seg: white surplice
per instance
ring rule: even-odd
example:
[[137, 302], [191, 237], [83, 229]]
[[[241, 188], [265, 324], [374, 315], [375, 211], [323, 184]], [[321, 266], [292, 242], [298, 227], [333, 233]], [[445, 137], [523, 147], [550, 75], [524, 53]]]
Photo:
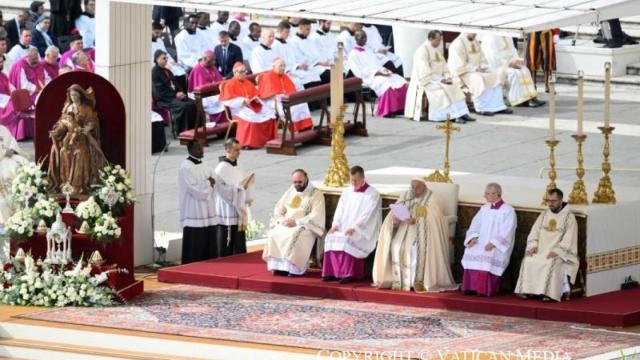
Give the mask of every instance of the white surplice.
[[189, 34], [187, 30], [183, 30], [177, 34], [174, 40], [176, 47], [178, 63], [189, 68], [193, 68], [202, 56], [206, 47], [204, 40], [201, 35], [196, 30], [193, 34]]
[[236, 117], [245, 121], [253, 123], [260, 123], [274, 119], [276, 116], [273, 106], [270, 106], [260, 99], [256, 99], [262, 104], [260, 111], [256, 112], [244, 104], [248, 100], [243, 97], [237, 97], [229, 100], [222, 101], [222, 103], [230, 109], [232, 117]]
[[443, 53], [439, 48], [434, 48], [428, 40], [417, 48], [414, 54], [412, 72], [407, 92], [404, 116], [419, 121], [422, 115], [423, 101], [423, 95], [427, 97], [429, 106], [428, 117], [431, 121], [445, 121], [448, 113], [452, 120], [469, 113], [464, 94], [460, 88], [460, 82], [455, 78], [452, 84], [441, 83], [443, 78], [450, 78]]
[[215, 179], [215, 175], [214, 170], [202, 160], [199, 164], [197, 160], [186, 159], [181, 163], [178, 174], [178, 191], [180, 214], [180, 223], [181, 227], [205, 227], [217, 225], [220, 220], [216, 214], [215, 203], [215, 192], [208, 179], [210, 177]]
[[297, 34], [289, 37], [289, 41], [295, 46], [296, 59], [298, 63], [303, 63], [308, 66], [310, 71], [320, 75], [325, 71], [331, 68], [327, 66], [319, 65], [318, 62], [323, 60], [326, 56], [323, 49], [319, 49], [317, 43], [308, 37], [304, 38], [304, 39]]
[[215, 205], [216, 213], [219, 217], [221, 225], [229, 226], [238, 225], [242, 217], [246, 217], [249, 205], [253, 200], [253, 185], [251, 185], [245, 190], [241, 183], [246, 178], [251, 174], [239, 165], [234, 166], [225, 161], [221, 161], [215, 168], [216, 181], [222, 186], [215, 188], [216, 192]]
[[[502, 96], [502, 87], [495, 72], [492, 72], [482, 52], [480, 44], [477, 40], [469, 41], [465, 33], [461, 33], [451, 44], [449, 48], [448, 68], [451, 74], [458, 77], [469, 90], [473, 98], [475, 110], [481, 112], [497, 112], [506, 109]], [[478, 66], [486, 70], [482, 72], [477, 71]]]
[[174, 58], [167, 52], [166, 47], [161, 37], [155, 40], [157, 41], [152, 42], [151, 53], [151, 61], [153, 65], [154, 63], [153, 55], [154, 57], [156, 50], [161, 50], [165, 52], [167, 56], [168, 60], [168, 67], [174, 76], [182, 76], [186, 75], [184, 68], [176, 62]]
[[[243, 60], [247, 62], [250, 62], [253, 50], [260, 45], [260, 39], [254, 39], [249, 36], [244, 36], [246, 37], [239, 38], [240, 40], [239, 42], [243, 52]], [[251, 71], [255, 73], [256, 71], [251, 68]]]
[[95, 47], [95, 18], [84, 14], [75, 19], [75, 26], [78, 31], [82, 37], [84, 48], [91, 48]]
[[376, 75], [377, 72], [384, 69], [375, 54], [368, 49], [356, 46], [349, 55], [348, 60], [349, 66], [354, 75], [362, 79], [364, 87], [368, 87], [374, 91], [379, 98], [389, 89], [397, 89], [401, 88], [407, 84], [406, 80], [402, 77], [396, 74], [392, 74], [388, 76]]
[[482, 39], [481, 46], [485, 57], [491, 67], [497, 71], [498, 77], [502, 83], [508, 99], [511, 106], [515, 106], [534, 98], [538, 95], [529, 69], [523, 64], [518, 68], [514, 68], [509, 65], [514, 62], [521, 60], [511, 38], [497, 35], [485, 35]]
[[275, 58], [279, 57], [277, 51], [272, 48], [267, 47], [263, 44], [261, 44], [254, 48], [249, 59], [250, 63], [251, 71], [255, 74], [271, 70], [273, 66], [273, 62]]
[[362, 30], [367, 34], [367, 40], [366, 47], [376, 54], [376, 55], [383, 65], [384, 64], [390, 61], [393, 63], [396, 68], [402, 66], [402, 61], [399, 56], [389, 51], [385, 53], [378, 52], [381, 49], [386, 49], [386, 46], [383, 44], [381, 35], [380, 35], [379, 31], [375, 25], [371, 25], [369, 26], [363, 26]]
[[[370, 185], [364, 192], [356, 192], [352, 186], [343, 190], [334, 214], [332, 226], [338, 226], [339, 230], [335, 232], [326, 235], [325, 242], [324, 251], [342, 251], [356, 258], [364, 259], [375, 249], [378, 235], [381, 224], [381, 199], [377, 190]], [[354, 233], [348, 236], [343, 232], [350, 228], [354, 229]]]
[[[499, 209], [491, 209], [491, 204], [486, 204], [481, 207], [479, 211], [474, 217], [466, 235], [464, 245], [467, 247], [471, 239], [477, 237], [478, 241], [474, 246], [465, 248], [464, 254], [462, 260], [462, 265], [465, 270], [475, 270], [486, 271], [497, 276], [501, 276], [509, 264], [510, 257], [514, 246], [516, 224], [516, 214], [514, 208], [504, 202]], [[489, 243], [493, 244], [495, 248], [490, 251], [485, 251], [485, 246]]]
[[314, 82], [318, 82], [321, 80], [319, 75], [316, 71], [304, 70], [298, 66], [305, 62], [298, 62], [296, 55], [296, 47], [288, 41], [276, 38], [271, 47], [278, 53], [278, 57], [282, 58], [285, 62], [286, 68], [286, 72], [291, 75], [297, 89], [302, 89], [305, 84]]
[[215, 47], [219, 44], [219, 35], [212, 29], [208, 27], [203, 28], [197, 28], [197, 32], [201, 37], [203, 44], [203, 50], [209, 50], [213, 51]]

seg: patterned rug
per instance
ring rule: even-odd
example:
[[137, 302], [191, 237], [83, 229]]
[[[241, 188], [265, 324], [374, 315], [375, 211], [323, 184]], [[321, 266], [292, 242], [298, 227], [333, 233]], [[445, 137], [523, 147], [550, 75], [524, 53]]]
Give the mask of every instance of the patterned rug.
[[406, 354], [430, 354], [435, 357], [445, 352], [488, 351], [515, 356], [535, 352], [554, 352], [556, 358], [581, 358], [640, 345], [640, 335], [618, 333], [594, 330], [568, 323], [544, 321], [422, 308], [261, 293], [180, 285], [164, 289], [148, 291], [127, 305], [110, 308], [63, 308], [20, 316], [31, 319], [159, 333], [328, 350], [366, 352], [402, 352]]

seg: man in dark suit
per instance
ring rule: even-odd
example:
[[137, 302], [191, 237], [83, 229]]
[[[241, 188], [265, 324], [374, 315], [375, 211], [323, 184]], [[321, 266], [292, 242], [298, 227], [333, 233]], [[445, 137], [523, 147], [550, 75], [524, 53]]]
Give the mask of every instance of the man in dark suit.
[[29, 12], [26, 10], [24, 10], [19, 12], [14, 19], [10, 20], [5, 23], [5, 28], [7, 33], [8, 45], [9, 49], [19, 43], [21, 29], [25, 28], [27, 20], [29, 16]]
[[233, 77], [233, 65], [237, 62], [243, 63], [243, 58], [242, 51], [240, 47], [230, 42], [230, 37], [228, 31], [221, 31], [219, 34], [219, 45], [216, 46], [214, 50], [218, 69], [221, 75], [227, 79]]

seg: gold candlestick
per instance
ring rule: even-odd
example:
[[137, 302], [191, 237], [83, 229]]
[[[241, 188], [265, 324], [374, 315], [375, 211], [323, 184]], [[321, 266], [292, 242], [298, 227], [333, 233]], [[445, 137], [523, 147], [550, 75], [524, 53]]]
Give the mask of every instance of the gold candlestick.
[[450, 170], [449, 153], [451, 136], [454, 131], [460, 131], [460, 127], [452, 126], [450, 119], [450, 115], [448, 114], [444, 125], [437, 125], [435, 130], [441, 130], [445, 132], [445, 157], [443, 175], [437, 169], [431, 174], [424, 179], [431, 182], [451, 183], [452, 181], [449, 175], [450, 174]]
[[548, 200], [548, 191], [557, 188], [555, 181], [557, 177], [557, 173], [555, 168], [556, 164], [555, 155], [555, 148], [559, 143], [559, 141], [554, 139], [550, 139], [545, 141], [550, 150], [549, 157], [549, 162], [550, 168], [548, 174], [550, 182], [549, 183], [544, 194], [542, 204], [547, 206]]
[[604, 158], [602, 164], [602, 170], [604, 174], [599, 183], [598, 188], [595, 193], [592, 201], [593, 203], [608, 204], [615, 204], [616, 202], [615, 194], [609, 174], [611, 170], [611, 164], [609, 163], [610, 147], [609, 137], [615, 128], [610, 126], [597, 127], [604, 135], [604, 145], [603, 154]]
[[585, 172], [583, 165], [584, 160], [583, 151], [583, 142], [586, 140], [587, 136], [583, 134], [577, 134], [572, 136], [576, 141], [578, 145], [577, 156], [578, 168], [577, 166], [576, 173], [578, 179], [574, 182], [572, 191], [569, 196], [569, 204], [575, 204], [584, 205], [588, 204], [588, 197], [583, 179]]

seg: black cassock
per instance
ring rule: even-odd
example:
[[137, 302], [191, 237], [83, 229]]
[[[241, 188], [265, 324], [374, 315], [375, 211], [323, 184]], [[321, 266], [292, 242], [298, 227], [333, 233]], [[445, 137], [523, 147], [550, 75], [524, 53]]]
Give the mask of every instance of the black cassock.
[[196, 110], [195, 102], [189, 98], [177, 99], [176, 96], [177, 92], [187, 93], [175, 79], [172, 72], [157, 65], [152, 70], [152, 93], [153, 97], [160, 106], [168, 108], [171, 112], [172, 120], [175, 124], [175, 131], [178, 136], [182, 131], [195, 128]]
[[[239, 254], [247, 253], [245, 231], [238, 231], [238, 225], [225, 225], [221, 224], [217, 226], [216, 235], [216, 240], [217, 256], [221, 257]], [[219, 158], [221, 162], [227, 162], [233, 166], [237, 166], [237, 161], [232, 161], [224, 156]]]

